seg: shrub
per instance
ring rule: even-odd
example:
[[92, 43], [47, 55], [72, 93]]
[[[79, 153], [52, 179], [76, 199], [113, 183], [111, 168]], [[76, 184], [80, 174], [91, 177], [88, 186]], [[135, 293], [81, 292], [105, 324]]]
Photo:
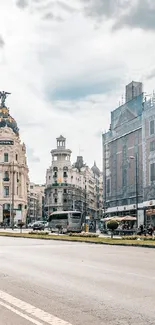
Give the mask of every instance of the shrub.
[[123, 235], [122, 240], [145, 240], [143, 241], [153, 240], [151, 241], [155, 240], [155, 237], [147, 235], [148, 236], [145, 236], [141, 235], [143, 236], [134, 235], [132, 236], [124, 236]]
[[114, 229], [115, 231], [118, 227], [118, 222], [114, 220], [110, 220], [107, 224], [107, 227], [110, 231], [111, 229], [111, 238], [113, 238]]
[[37, 231], [32, 231], [28, 233], [31, 235], [49, 235], [49, 232]]
[[76, 237], [81, 237], [92, 238], [96, 238], [100, 236], [97, 234], [95, 234], [83, 232], [81, 233], [69, 233], [69, 236]]

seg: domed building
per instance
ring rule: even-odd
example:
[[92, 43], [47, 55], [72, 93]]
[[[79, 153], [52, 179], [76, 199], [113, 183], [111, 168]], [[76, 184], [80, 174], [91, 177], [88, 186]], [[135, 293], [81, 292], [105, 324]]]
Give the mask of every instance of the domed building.
[[0, 101], [1, 99], [0, 108], [0, 222], [4, 222], [10, 225], [21, 220], [25, 222], [27, 214], [27, 194], [29, 181], [28, 174], [28, 169], [26, 155], [26, 148], [24, 143], [21, 143], [18, 126], [14, 118], [10, 115], [9, 108], [5, 106], [5, 101], [7, 93], [4, 92], [0, 92]]

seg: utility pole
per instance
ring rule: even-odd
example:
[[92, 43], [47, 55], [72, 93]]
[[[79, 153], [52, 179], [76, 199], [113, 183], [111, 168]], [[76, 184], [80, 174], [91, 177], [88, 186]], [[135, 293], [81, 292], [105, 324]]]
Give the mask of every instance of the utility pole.
[[50, 209], [49, 204], [50, 206], [50, 201], [49, 192], [48, 195], [48, 221], [49, 219], [49, 213]]
[[104, 153], [104, 164], [103, 168], [104, 166], [104, 171], [103, 175], [104, 179], [103, 182], [104, 180], [104, 216], [105, 218], [106, 206], [106, 193], [107, 189], [106, 184], [106, 144], [102, 145], [105, 147], [103, 147]]
[[138, 176], [138, 153], [136, 153], [135, 156], [130, 156], [130, 159], [134, 159], [135, 161], [135, 191], [136, 207], [136, 224], [138, 228], [138, 181], [139, 183]]
[[138, 155], [136, 152], [135, 159], [135, 172], [136, 176], [135, 174], [136, 178], [136, 217], [137, 221], [136, 219], [137, 226], [138, 228]]
[[86, 223], [87, 209], [87, 192], [86, 181], [86, 177], [85, 179], [85, 221], [84, 222]]
[[14, 172], [15, 174], [14, 167], [14, 160], [12, 166], [13, 167], [12, 170], [12, 197], [11, 212], [11, 226], [13, 230], [14, 227]]

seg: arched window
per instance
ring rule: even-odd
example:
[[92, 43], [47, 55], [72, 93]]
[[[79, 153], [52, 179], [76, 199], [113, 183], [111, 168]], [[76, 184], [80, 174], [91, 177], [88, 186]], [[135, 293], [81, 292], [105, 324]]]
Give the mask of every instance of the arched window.
[[57, 171], [54, 171], [53, 176], [55, 178], [57, 178]]
[[63, 176], [64, 178], [68, 177], [68, 172], [67, 174], [68, 170], [68, 168], [69, 167], [65, 166], [63, 168]]
[[19, 204], [18, 207], [18, 208], [21, 212], [22, 208], [22, 204]]

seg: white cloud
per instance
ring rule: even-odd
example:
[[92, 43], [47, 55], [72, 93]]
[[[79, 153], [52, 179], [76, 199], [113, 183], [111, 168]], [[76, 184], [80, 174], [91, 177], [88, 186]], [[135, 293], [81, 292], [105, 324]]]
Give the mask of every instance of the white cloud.
[[[82, 1], [77, 0], [68, 5], [68, 1], [44, 0], [20, 1], [20, 6], [16, 5], [17, 1], [1, 0], [0, 5], [1, 18], [0, 23], [0, 37], [3, 41], [3, 47], [0, 47], [0, 89], [13, 92], [7, 101], [11, 113], [17, 121], [22, 139], [28, 147], [28, 158], [31, 181], [44, 182], [46, 169], [51, 163], [50, 150], [56, 146], [56, 137], [62, 134], [67, 137], [67, 145], [73, 152], [73, 160], [75, 160], [80, 147], [85, 160], [90, 166], [95, 159], [101, 168], [102, 151], [100, 133], [109, 127], [110, 119], [110, 111], [117, 107], [124, 91], [125, 84], [134, 79], [143, 81], [146, 89], [150, 93], [154, 87], [154, 73], [155, 69], [154, 60], [155, 53], [154, 44], [155, 36], [153, 32], [137, 29], [120, 29], [115, 32], [110, 30], [113, 23], [113, 17], [106, 17], [103, 22], [97, 23], [95, 19], [87, 17], [82, 9]], [[150, 74], [152, 78], [147, 78]]]

